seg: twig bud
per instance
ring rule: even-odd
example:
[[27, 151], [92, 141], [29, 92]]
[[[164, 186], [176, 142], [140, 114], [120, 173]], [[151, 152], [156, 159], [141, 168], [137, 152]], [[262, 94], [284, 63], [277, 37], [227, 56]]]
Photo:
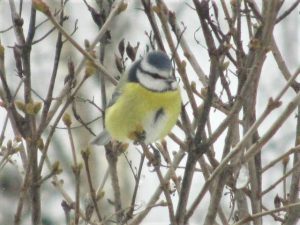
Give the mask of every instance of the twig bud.
[[25, 113], [25, 106], [24, 102], [19, 101], [15, 101], [15, 104], [18, 109]]
[[121, 56], [123, 57], [125, 50], [125, 39], [124, 38], [119, 42], [118, 47], [118, 49]]
[[0, 41], [0, 60], [4, 61], [2, 60], [4, 60], [4, 56], [5, 50], [2, 44], [1, 43]]
[[100, 191], [96, 197], [97, 201], [101, 200], [105, 195], [105, 193], [106, 192], [102, 191], [101, 192]]
[[279, 208], [281, 205], [281, 199], [278, 194], [277, 194], [274, 199], [274, 204], [275, 208]]
[[60, 163], [61, 162], [57, 161], [53, 163], [52, 168], [52, 172], [55, 174], [59, 174], [63, 171], [60, 165]]
[[289, 161], [289, 155], [285, 156], [282, 160], [283, 167], [284, 165], [286, 167]]
[[44, 142], [42, 138], [39, 138], [37, 141], [36, 146], [37, 144], [38, 149], [43, 150], [44, 148]]
[[[94, 62], [91, 60], [86, 60], [85, 67], [85, 76], [89, 77], [95, 74], [96, 72], [96, 68]], [[94, 51], [89, 51], [90, 55], [94, 58], [96, 59], [96, 55]]]
[[252, 49], [258, 49], [262, 47], [261, 44], [260, 40], [256, 38], [254, 38], [250, 40], [249, 48], [250, 47]]
[[122, 58], [117, 56], [116, 54], [115, 56], [115, 64], [117, 68], [120, 73], [123, 73], [124, 71], [122, 60]]
[[30, 115], [35, 115], [34, 107], [34, 103], [32, 101], [30, 102], [25, 105], [25, 112], [29, 114]]
[[221, 66], [221, 68], [223, 71], [227, 70], [230, 64], [230, 62], [229, 61], [225, 61]]
[[126, 10], [127, 6], [127, 3], [123, 2], [118, 8], [117, 14], [119, 14]]
[[137, 51], [139, 46], [139, 41], [135, 47], [131, 46], [130, 42], [129, 41], [126, 47], [126, 52], [129, 58], [133, 61], [135, 61]]
[[32, 0], [33, 7], [37, 10], [42, 12], [43, 13], [47, 15], [50, 15], [50, 10], [47, 4], [41, 0]]
[[62, 121], [63, 119], [64, 124], [68, 127], [70, 127], [72, 123], [72, 121], [71, 117], [69, 113], [65, 113], [63, 116]]
[[89, 148], [85, 148], [87, 149], [81, 151], [81, 154], [84, 160], [87, 160], [89, 158], [90, 154], [91, 153]]
[[42, 103], [40, 102], [35, 102], [33, 107], [35, 107], [33, 109], [35, 114], [37, 114], [40, 110], [42, 106]]

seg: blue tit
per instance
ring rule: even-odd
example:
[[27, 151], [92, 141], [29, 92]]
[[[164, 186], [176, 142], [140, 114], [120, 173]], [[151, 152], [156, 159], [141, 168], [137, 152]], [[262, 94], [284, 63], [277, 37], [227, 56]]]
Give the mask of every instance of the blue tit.
[[170, 131], [175, 124], [181, 111], [181, 98], [178, 83], [172, 75], [172, 65], [170, 59], [165, 53], [158, 51], [153, 51], [146, 54], [144, 58], [137, 61], [131, 66], [128, 72], [123, 75], [112, 96], [112, 100], [109, 103], [105, 111], [105, 130], [92, 140], [92, 144], [101, 145], [105, 145], [111, 140], [116, 140], [125, 143], [131, 143], [129, 142], [150, 144], [165, 137]]

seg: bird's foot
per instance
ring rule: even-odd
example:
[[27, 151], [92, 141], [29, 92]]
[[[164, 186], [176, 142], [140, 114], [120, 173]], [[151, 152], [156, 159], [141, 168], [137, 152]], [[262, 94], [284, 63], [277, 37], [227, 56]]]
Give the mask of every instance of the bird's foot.
[[135, 131], [131, 133], [130, 138], [131, 139], [132, 139], [134, 144], [137, 145], [141, 144], [142, 142], [143, 144], [146, 138], [146, 133], [143, 129], [142, 131]]

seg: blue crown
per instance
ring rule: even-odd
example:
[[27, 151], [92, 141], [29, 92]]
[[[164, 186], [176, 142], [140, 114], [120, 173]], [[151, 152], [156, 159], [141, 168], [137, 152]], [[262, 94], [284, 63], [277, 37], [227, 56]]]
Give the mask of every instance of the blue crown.
[[159, 51], [154, 51], [149, 53], [148, 53], [146, 57], [147, 62], [151, 65], [159, 69], [164, 70], [171, 70], [172, 66], [171, 61], [168, 56], [164, 53]]

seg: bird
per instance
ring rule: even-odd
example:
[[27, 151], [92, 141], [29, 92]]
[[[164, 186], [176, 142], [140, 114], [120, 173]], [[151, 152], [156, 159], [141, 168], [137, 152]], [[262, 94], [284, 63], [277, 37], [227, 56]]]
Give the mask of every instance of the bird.
[[150, 144], [162, 139], [166, 136], [177, 122], [181, 109], [181, 99], [180, 90], [178, 82], [172, 74], [172, 63], [167, 54], [161, 51], [154, 50], [149, 52], [142, 58], [133, 63], [127, 72], [124, 73], [112, 95], [112, 98], [105, 109], [104, 130], [90, 142], [94, 145], [107, 145], [109, 141], [114, 140], [123, 143], [146, 144]]

